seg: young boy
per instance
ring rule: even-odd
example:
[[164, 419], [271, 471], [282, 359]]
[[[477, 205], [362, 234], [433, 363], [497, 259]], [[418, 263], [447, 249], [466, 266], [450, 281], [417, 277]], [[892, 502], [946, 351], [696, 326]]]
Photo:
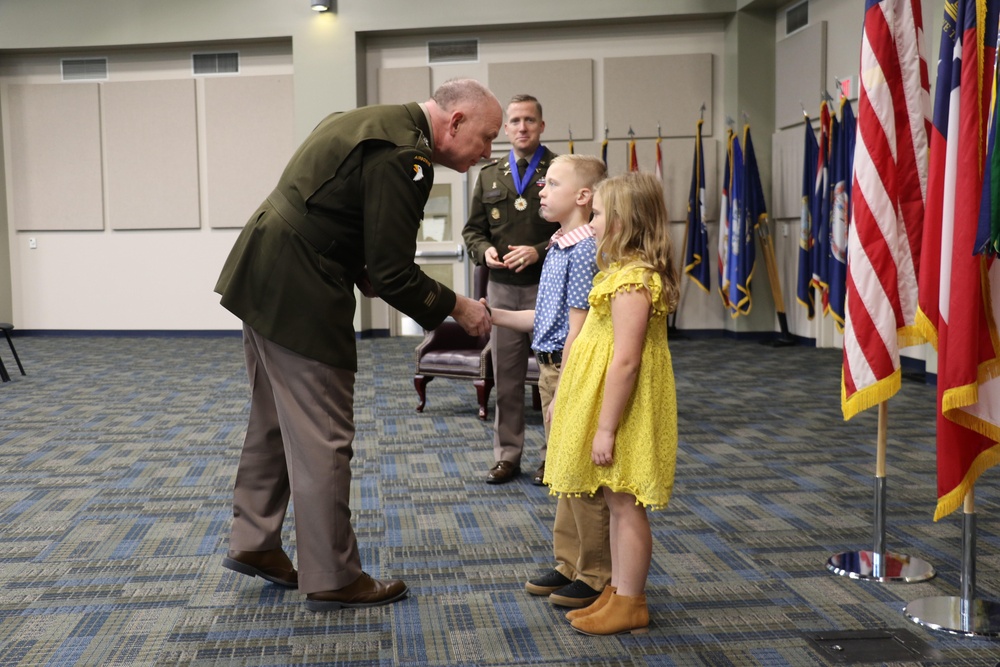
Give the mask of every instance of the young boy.
[[[589, 294], [596, 271], [596, 240], [589, 224], [594, 186], [607, 175], [603, 161], [593, 155], [562, 155], [551, 161], [541, 193], [540, 215], [549, 222], [558, 222], [561, 228], [552, 236], [542, 270], [535, 310], [516, 311], [492, 309], [493, 325], [532, 333], [532, 344], [540, 369], [539, 387], [547, 439], [551, 428], [550, 406], [556, 391], [562, 363], [587, 314]], [[559, 498], [553, 530], [556, 569], [525, 583], [527, 593], [548, 597], [553, 604], [576, 608], [585, 607], [595, 600], [610, 580], [609, 510], [601, 493], [593, 497]]]

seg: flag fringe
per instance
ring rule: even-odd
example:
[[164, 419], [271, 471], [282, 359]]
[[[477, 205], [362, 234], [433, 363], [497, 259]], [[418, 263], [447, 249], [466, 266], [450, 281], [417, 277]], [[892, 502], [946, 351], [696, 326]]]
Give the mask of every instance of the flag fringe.
[[989, 421], [978, 417], [960, 408], [955, 408], [945, 411], [944, 416], [949, 420], [980, 435], [1000, 444], [1000, 426]]
[[689, 273], [688, 276], [693, 283], [700, 288], [706, 293], [711, 293], [710, 288], [704, 285], [693, 275]]
[[[810, 310], [814, 310], [815, 306], [814, 302], [808, 303], [800, 298], [796, 297], [797, 302], [804, 307]], [[814, 319], [814, 315], [809, 315], [807, 310], [807, 318], [810, 322]]]
[[828, 307], [827, 310], [834, 321], [835, 327], [838, 333], [843, 334], [845, 329], [845, 319], [841, 317], [832, 309]]
[[752, 279], [754, 274], [754, 270], [752, 270], [747, 277], [745, 288], [737, 284], [737, 289], [741, 296], [739, 301], [735, 304], [729, 303], [732, 309], [731, 318], [735, 319], [742, 315], [743, 316], [749, 315], [752, 308], [752, 304], [750, 288]]
[[916, 314], [916, 327], [920, 334], [924, 342], [931, 344], [934, 350], [938, 351], [938, 334], [937, 327], [923, 311], [919, 307]]
[[901, 368], [896, 368], [890, 375], [865, 388], [857, 390], [849, 399], [846, 394], [846, 385], [843, 380], [843, 369], [841, 386], [842, 390], [842, 410], [845, 421], [849, 420], [859, 413], [888, 400], [898, 392], [901, 386]]
[[897, 339], [899, 347], [903, 348], [923, 344], [926, 340], [919, 329], [918, 325], [908, 325], [897, 330]]
[[939, 497], [933, 520], [936, 521], [950, 514], [963, 505], [964, 497], [974, 488], [975, 483], [982, 473], [988, 469], [1000, 463], [1000, 443], [980, 453], [973, 461], [961, 482], [954, 489]]
[[703, 260], [701, 256], [695, 253], [694, 257], [695, 261], [684, 267], [684, 273], [699, 287], [706, 293], [711, 293], [710, 288], [703, 284], [692, 272], [696, 267], [700, 266]]

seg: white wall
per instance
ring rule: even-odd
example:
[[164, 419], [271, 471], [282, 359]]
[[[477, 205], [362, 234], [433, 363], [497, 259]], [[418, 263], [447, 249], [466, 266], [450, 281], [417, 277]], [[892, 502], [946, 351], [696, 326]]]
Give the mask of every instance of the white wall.
[[[132, 50], [157, 45], [223, 44], [275, 38], [291, 39], [295, 102], [295, 135], [299, 140], [327, 113], [364, 104], [372, 72], [381, 65], [400, 66], [420, 62], [426, 35], [479, 36], [485, 59], [478, 65], [484, 77], [486, 58], [498, 60], [593, 57], [597, 68], [601, 57], [707, 51], [716, 54], [713, 111], [714, 138], [721, 142], [726, 115], [737, 116], [739, 108], [773, 109], [773, 81], [732, 82], [751, 45], [733, 47], [732, 24], [738, 8], [755, 11], [754, 21], [773, 16], [775, 41], [783, 36], [783, 8], [771, 0], [676, 0], [668, 3], [643, 0], [570, 0], [541, 3], [534, 0], [509, 0], [501, 10], [484, 0], [440, 0], [422, 5], [418, 13], [404, 0], [339, 0], [336, 14], [317, 15], [309, 10], [307, 0], [93, 0], [83, 3], [78, 0], [3, 0], [0, 4], [0, 76], [33, 76], [32, 71], [10, 71], [12, 61], [45, 51], [77, 55], [112, 49]], [[100, 234], [84, 238], [69, 234], [58, 240], [37, 232], [38, 250], [29, 251], [23, 234], [6, 233], [11, 246], [9, 258], [0, 253], [0, 270], [6, 261], [12, 276], [12, 317], [19, 328], [185, 329], [235, 328], [236, 324], [218, 305], [211, 288], [236, 230]], [[811, 19], [829, 21], [828, 71], [832, 76], [857, 69], [863, 5], [855, 0], [812, 0]], [[706, 295], [685, 284], [685, 302], [678, 323], [683, 328], [734, 328], [715, 294]], [[774, 324], [764, 267], [760, 255], [753, 301], [765, 328]], [[931, 68], [944, 0], [924, 3]], [[795, 243], [786, 244], [780, 222], [776, 227], [779, 269], [786, 276], [797, 260]], [[800, 308], [794, 301], [794, 283], [785, 282], [782, 289], [795, 334], [817, 335], [793, 316]], [[760, 159], [771, 161], [767, 137], [754, 132]], [[5, 206], [0, 206], [0, 228], [12, 229]], [[755, 125], [765, 127], [774, 120], [755, 110]], [[596, 142], [577, 142], [577, 151], [597, 152]], [[147, 293], [146, 305], [129, 297], [132, 291]], [[757, 84], [770, 92], [754, 100]], [[595, 100], [596, 124], [600, 127], [601, 105]], [[710, 224], [712, 249], [718, 224]], [[684, 226], [674, 226], [679, 246]]]
[[[18, 221], [12, 219], [9, 234], [13, 320], [18, 328], [40, 330], [208, 330], [240, 328], [238, 320], [220, 307], [212, 290], [225, 257], [239, 232], [238, 226], [268, 193], [257, 184], [246, 196], [246, 209], [229, 229], [212, 229], [207, 218], [207, 157], [203, 143], [199, 158], [201, 226], [194, 229], [116, 231], [107, 223], [101, 231], [17, 231]], [[191, 51], [211, 51], [210, 45], [201, 44], [196, 48], [107, 49], [99, 54], [109, 58], [109, 80], [124, 82], [191, 78]], [[6, 111], [7, 87], [14, 84], [56, 84], [60, 82], [59, 55], [30, 53], [0, 59], [0, 111]], [[240, 70], [242, 76], [287, 75], [292, 73], [290, 44], [286, 41], [240, 43]], [[197, 135], [205, 138], [204, 77], [196, 79], [198, 104]], [[7, 190], [15, 200], [10, 177], [19, 166], [13, 163], [7, 171]], [[277, 178], [284, 164], [275, 162], [269, 181]], [[9, 145], [9, 124], [4, 125], [5, 145]]]

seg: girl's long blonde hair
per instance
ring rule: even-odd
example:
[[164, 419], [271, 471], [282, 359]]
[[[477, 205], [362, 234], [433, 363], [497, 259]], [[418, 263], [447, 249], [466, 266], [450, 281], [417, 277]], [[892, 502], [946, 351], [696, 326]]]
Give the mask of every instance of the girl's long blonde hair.
[[639, 263], [662, 277], [664, 298], [669, 313], [676, 308], [679, 297], [679, 279], [672, 257], [672, 243], [669, 231], [669, 221], [660, 181], [652, 174], [644, 172], [629, 172], [603, 181], [596, 187], [603, 204], [606, 227], [597, 249], [597, 264], [599, 269], [606, 271], [611, 263]]

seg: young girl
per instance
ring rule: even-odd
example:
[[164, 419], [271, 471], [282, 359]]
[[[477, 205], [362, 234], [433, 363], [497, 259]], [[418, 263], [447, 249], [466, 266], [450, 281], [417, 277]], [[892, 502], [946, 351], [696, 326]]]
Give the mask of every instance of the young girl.
[[566, 614], [574, 629], [587, 635], [607, 635], [647, 628], [649, 620], [644, 591], [651, 559], [652, 539], [646, 511], [666, 507], [672, 491], [678, 438], [675, 388], [667, 335], [667, 314], [676, 307], [679, 292], [677, 275], [673, 266], [667, 214], [660, 182], [651, 174], [633, 172], [604, 181], [595, 192], [592, 224], [598, 237], [597, 260], [599, 271], [588, 299], [591, 307], [580, 331], [568, 334], [573, 341], [556, 396], [545, 480], [553, 494], [604, 494], [611, 511], [610, 535], [612, 567], [611, 583], [591, 606]]

